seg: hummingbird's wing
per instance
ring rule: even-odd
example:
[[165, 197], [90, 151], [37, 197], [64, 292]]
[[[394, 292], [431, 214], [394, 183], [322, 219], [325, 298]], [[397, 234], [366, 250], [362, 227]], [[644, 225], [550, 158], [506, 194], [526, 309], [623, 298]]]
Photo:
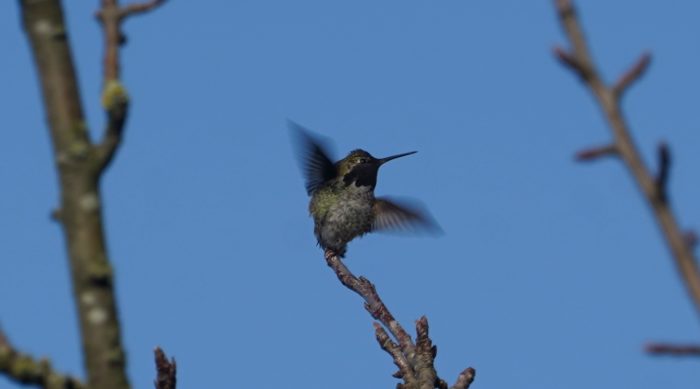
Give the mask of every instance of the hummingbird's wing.
[[327, 149], [322, 141], [316, 138], [306, 129], [300, 125], [288, 119], [288, 126], [295, 135], [301, 165], [305, 180], [305, 187], [309, 196], [324, 183], [336, 177], [337, 171], [335, 165], [330, 158]]
[[386, 198], [377, 198], [373, 206], [374, 220], [372, 224], [371, 230], [376, 231], [397, 230], [412, 231], [423, 230], [433, 232], [441, 232], [442, 230], [428, 212], [417, 204], [401, 204], [395, 200], [390, 200]]

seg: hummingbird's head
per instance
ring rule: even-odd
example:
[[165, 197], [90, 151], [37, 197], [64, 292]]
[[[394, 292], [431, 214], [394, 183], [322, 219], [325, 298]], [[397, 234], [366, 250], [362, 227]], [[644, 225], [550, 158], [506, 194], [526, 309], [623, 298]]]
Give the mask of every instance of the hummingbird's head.
[[379, 167], [385, 163], [391, 160], [416, 153], [416, 151], [394, 155], [389, 157], [378, 159], [374, 157], [366, 151], [360, 149], [352, 151], [343, 159], [336, 164], [339, 176], [342, 176], [345, 183], [348, 184], [355, 182], [356, 186], [369, 186], [374, 187], [376, 184], [376, 179]]

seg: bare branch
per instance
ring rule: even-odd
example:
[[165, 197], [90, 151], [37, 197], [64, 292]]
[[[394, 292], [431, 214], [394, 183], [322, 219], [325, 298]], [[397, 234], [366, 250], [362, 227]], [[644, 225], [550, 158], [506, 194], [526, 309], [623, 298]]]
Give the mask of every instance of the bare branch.
[[647, 52], [641, 55], [633, 66], [624, 73], [613, 87], [613, 92], [619, 99], [624, 93], [631, 85], [642, 77], [646, 71], [651, 61], [651, 54]]
[[176, 375], [177, 369], [175, 359], [173, 358], [169, 360], [166, 355], [160, 347], [156, 347], [154, 351], [156, 368], [157, 374], [157, 378], [154, 383], [156, 389], [176, 389], [176, 381], [177, 383]]
[[607, 121], [613, 135], [615, 148], [649, 204], [664, 236], [680, 275], [686, 287], [688, 293], [695, 306], [696, 310], [700, 315], [700, 274], [697, 267], [697, 262], [688, 243], [673, 214], [666, 199], [666, 186], [670, 159], [667, 150], [661, 149], [659, 155], [660, 160], [659, 175], [655, 178], [646, 166], [633, 140], [620, 104], [621, 93], [643, 74], [648, 65], [650, 58], [648, 54], [642, 56], [637, 62], [618, 82], [614, 88], [603, 83], [597, 69], [593, 65], [587, 44], [571, 0], [553, 0], [562, 27], [567, 38], [573, 49], [566, 57], [568, 62], [575, 64], [589, 75], [585, 79], [586, 86], [591, 90]]
[[35, 359], [29, 355], [20, 352], [13, 347], [2, 330], [0, 328], [0, 372], [11, 380], [19, 384], [28, 385], [32, 385], [47, 389], [85, 389], [84, 384], [77, 379], [69, 375], [62, 374], [54, 370], [49, 360], [45, 359]]
[[[379, 296], [373, 284], [364, 277], [356, 277], [345, 265], [337, 254], [331, 250], [326, 250], [324, 255], [328, 265], [334, 272], [343, 285], [359, 295], [365, 300], [365, 308], [379, 323], [374, 324], [376, 337], [382, 349], [391, 355], [399, 370], [394, 377], [403, 379], [404, 384], [398, 384], [396, 388], [409, 389], [436, 388], [447, 389], [447, 384], [438, 377], [434, 365], [434, 360], [437, 354], [437, 348], [433, 346], [429, 335], [427, 318], [421, 317], [416, 323], [417, 338], [415, 344], [401, 325], [392, 315]], [[467, 386], [453, 386], [457, 389], [465, 389]], [[460, 374], [457, 385], [464, 379]], [[397, 342], [392, 341], [389, 332], [395, 338]], [[464, 371], [474, 371], [474, 370], [470, 368]]]

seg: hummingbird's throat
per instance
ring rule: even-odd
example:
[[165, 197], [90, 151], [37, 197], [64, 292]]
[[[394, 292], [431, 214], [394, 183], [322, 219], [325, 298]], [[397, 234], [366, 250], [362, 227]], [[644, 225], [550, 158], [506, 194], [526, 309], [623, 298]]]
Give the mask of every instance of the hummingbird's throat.
[[360, 187], [364, 186], [369, 187], [373, 189], [376, 185], [378, 169], [379, 165], [373, 165], [366, 164], [355, 166], [352, 170], [343, 177], [343, 181], [346, 185], [350, 185], [354, 183], [355, 186]]

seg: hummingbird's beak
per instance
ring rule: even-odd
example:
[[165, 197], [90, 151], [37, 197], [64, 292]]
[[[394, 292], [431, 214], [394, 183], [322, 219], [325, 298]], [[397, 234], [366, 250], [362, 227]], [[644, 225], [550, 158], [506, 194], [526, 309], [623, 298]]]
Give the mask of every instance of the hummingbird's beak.
[[413, 152], [409, 152], [395, 155], [379, 159], [379, 164], [380, 166], [389, 161], [402, 157], [410, 155], [417, 153], [417, 151], [411, 151]]

